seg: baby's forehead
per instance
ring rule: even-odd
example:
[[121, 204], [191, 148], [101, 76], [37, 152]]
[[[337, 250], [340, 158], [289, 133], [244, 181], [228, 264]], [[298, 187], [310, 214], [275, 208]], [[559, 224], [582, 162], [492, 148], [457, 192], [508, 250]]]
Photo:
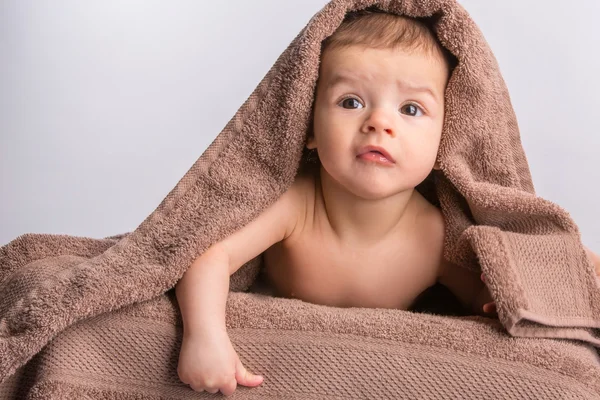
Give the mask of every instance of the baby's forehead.
[[[428, 91], [435, 97], [442, 97], [449, 77], [449, 70], [441, 55], [426, 49], [372, 48], [349, 46], [348, 48], [336, 49], [329, 49], [324, 52], [318, 74], [321, 90], [328, 90], [345, 83], [349, 85], [357, 84], [385, 82], [396, 85], [402, 89]], [[378, 63], [380, 59], [387, 60], [383, 63]], [[398, 63], [398, 67], [394, 67], [391, 63]], [[394, 59], [393, 55], [400, 56]], [[410, 60], [410, 64], [405, 63]]]

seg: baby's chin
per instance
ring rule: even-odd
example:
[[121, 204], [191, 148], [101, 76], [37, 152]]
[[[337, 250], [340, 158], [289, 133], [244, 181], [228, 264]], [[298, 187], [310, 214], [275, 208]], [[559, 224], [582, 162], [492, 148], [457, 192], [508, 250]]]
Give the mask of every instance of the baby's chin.
[[399, 194], [403, 192], [414, 190], [415, 186], [408, 182], [402, 182], [402, 179], [390, 179], [390, 177], [381, 174], [378, 176], [363, 176], [359, 175], [349, 176], [342, 182], [340, 182], [349, 192], [362, 199], [375, 201], [385, 199]]
[[369, 200], [373, 201], [382, 200], [394, 196], [398, 195], [403, 192], [415, 190], [413, 189], [415, 188], [410, 186], [406, 187], [401, 187], [389, 185], [390, 184], [383, 186], [367, 185], [363, 183], [358, 183], [346, 188], [351, 192], [357, 197], [361, 198], [365, 200]]
[[359, 198], [373, 201], [385, 199], [399, 194], [405, 192], [414, 190], [418, 184], [417, 179], [407, 179], [410, 177], [402, 176], [397, 168], [371, 166], [365, 169], [362, 165], [358, 168], [341, 169], [332, 171], [328, 171], [323, 164], [321, 165], [322, 171], [326, 173], [348, 192]]

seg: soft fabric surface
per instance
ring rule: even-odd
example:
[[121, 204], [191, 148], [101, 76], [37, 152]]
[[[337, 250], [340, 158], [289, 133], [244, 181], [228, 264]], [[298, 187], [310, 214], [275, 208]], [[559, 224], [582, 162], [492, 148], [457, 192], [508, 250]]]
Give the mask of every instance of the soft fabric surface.
[[208, 247], [248, 223], [272, 203], [290, 186], [300, 167], [306, 162], [303, 152], [319, 65], [320, 43], [338, 27], [347, 11], [375, 5], [386, 11], [413, 17], [436, 16], [435, 32], [443, 45], [459, 60], [447, 86], [445, 125], [439, 152], [440, 170], [418, 188], [431, 202], [440, 206], [446, 221], [445, 257], [460, 266], [485, 272], [500, 319], [432, 315], [396, 310], [325, 307], [296, 300], [242, 292], [254, 282], [260, 267], [260, 256], [233, 275], [227, 307], [228, 331], [242, 361], [252, 372], [266, 376], [259, 388], [238, 387], [232, 398], [496, 398], [585, 399], [599, 398], [600, 296], [594, 270], [582, 246], [579, 230], [567, 212], [554, 203], [536, 196], [511, 103], [496, 61], [479, 29], [455, 0], [333, 1], [316, 14], [288, 47], [220, 134], [153, 213], [131, 234], [113, 238], [93, 239], [53, 235], [23, 235], [0, 249], [0, 395], [4, 398], [86, 398], [129, 399], [190, 398], [214, 395], [194, 393], [179, 382], [176, 373], [180, 326], [177, 308], [170, 292], [192, 261]]

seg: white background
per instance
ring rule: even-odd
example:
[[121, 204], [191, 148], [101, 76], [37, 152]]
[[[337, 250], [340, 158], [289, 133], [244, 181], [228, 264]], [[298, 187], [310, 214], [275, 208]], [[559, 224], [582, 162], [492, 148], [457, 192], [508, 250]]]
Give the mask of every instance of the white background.
[[[38, 0], [4, 0], [0, 4], [0, 245], [26, 232], [55, 233], [100, 237], [133, 230], [156, 207], [227, 123], [294, 37], [327, 0], [254, 0], [202, 1], [110, 0], [91, 2]], [[564, 207], [580, 227], [584, 243], [600, 253], [600, 212], [596, 206], [600, 173], [596, 162], [599, 142], [600, 72], [600, 24], [596, 23], [600, 2], [593, 0], [572, 0], [567, 9], [563, 0], [507, 0], [499, 1], [461, 0], [480, 27], [494, 51], [510, 91], [537, 194]]]

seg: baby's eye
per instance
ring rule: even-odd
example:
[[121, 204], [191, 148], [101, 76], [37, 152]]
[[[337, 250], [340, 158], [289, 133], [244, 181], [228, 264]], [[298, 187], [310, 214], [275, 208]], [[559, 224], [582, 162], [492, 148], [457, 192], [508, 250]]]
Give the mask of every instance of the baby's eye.
[[[413, 116], [420, 116], [423, 114], [422, 109], [418, 106], [412, 103], [408, 103], [410, 104], [407, 104], [401, 108], [401, 111], [406, 110], [406, 114]], [[421, 114], [417, 115], [420, 111]]]
[[[360, 105], [362, 106], [360, 102], [355, 98], [351, 97], [347, 97], [347, 98], [342, 99], [340, 103], [338, 104], [342, 104], [342, 107], [347, 108], [343, 106], [345, 105], [353, 105], [357, 106]], [[350, 109], [355, 109], [351, 107]]]

